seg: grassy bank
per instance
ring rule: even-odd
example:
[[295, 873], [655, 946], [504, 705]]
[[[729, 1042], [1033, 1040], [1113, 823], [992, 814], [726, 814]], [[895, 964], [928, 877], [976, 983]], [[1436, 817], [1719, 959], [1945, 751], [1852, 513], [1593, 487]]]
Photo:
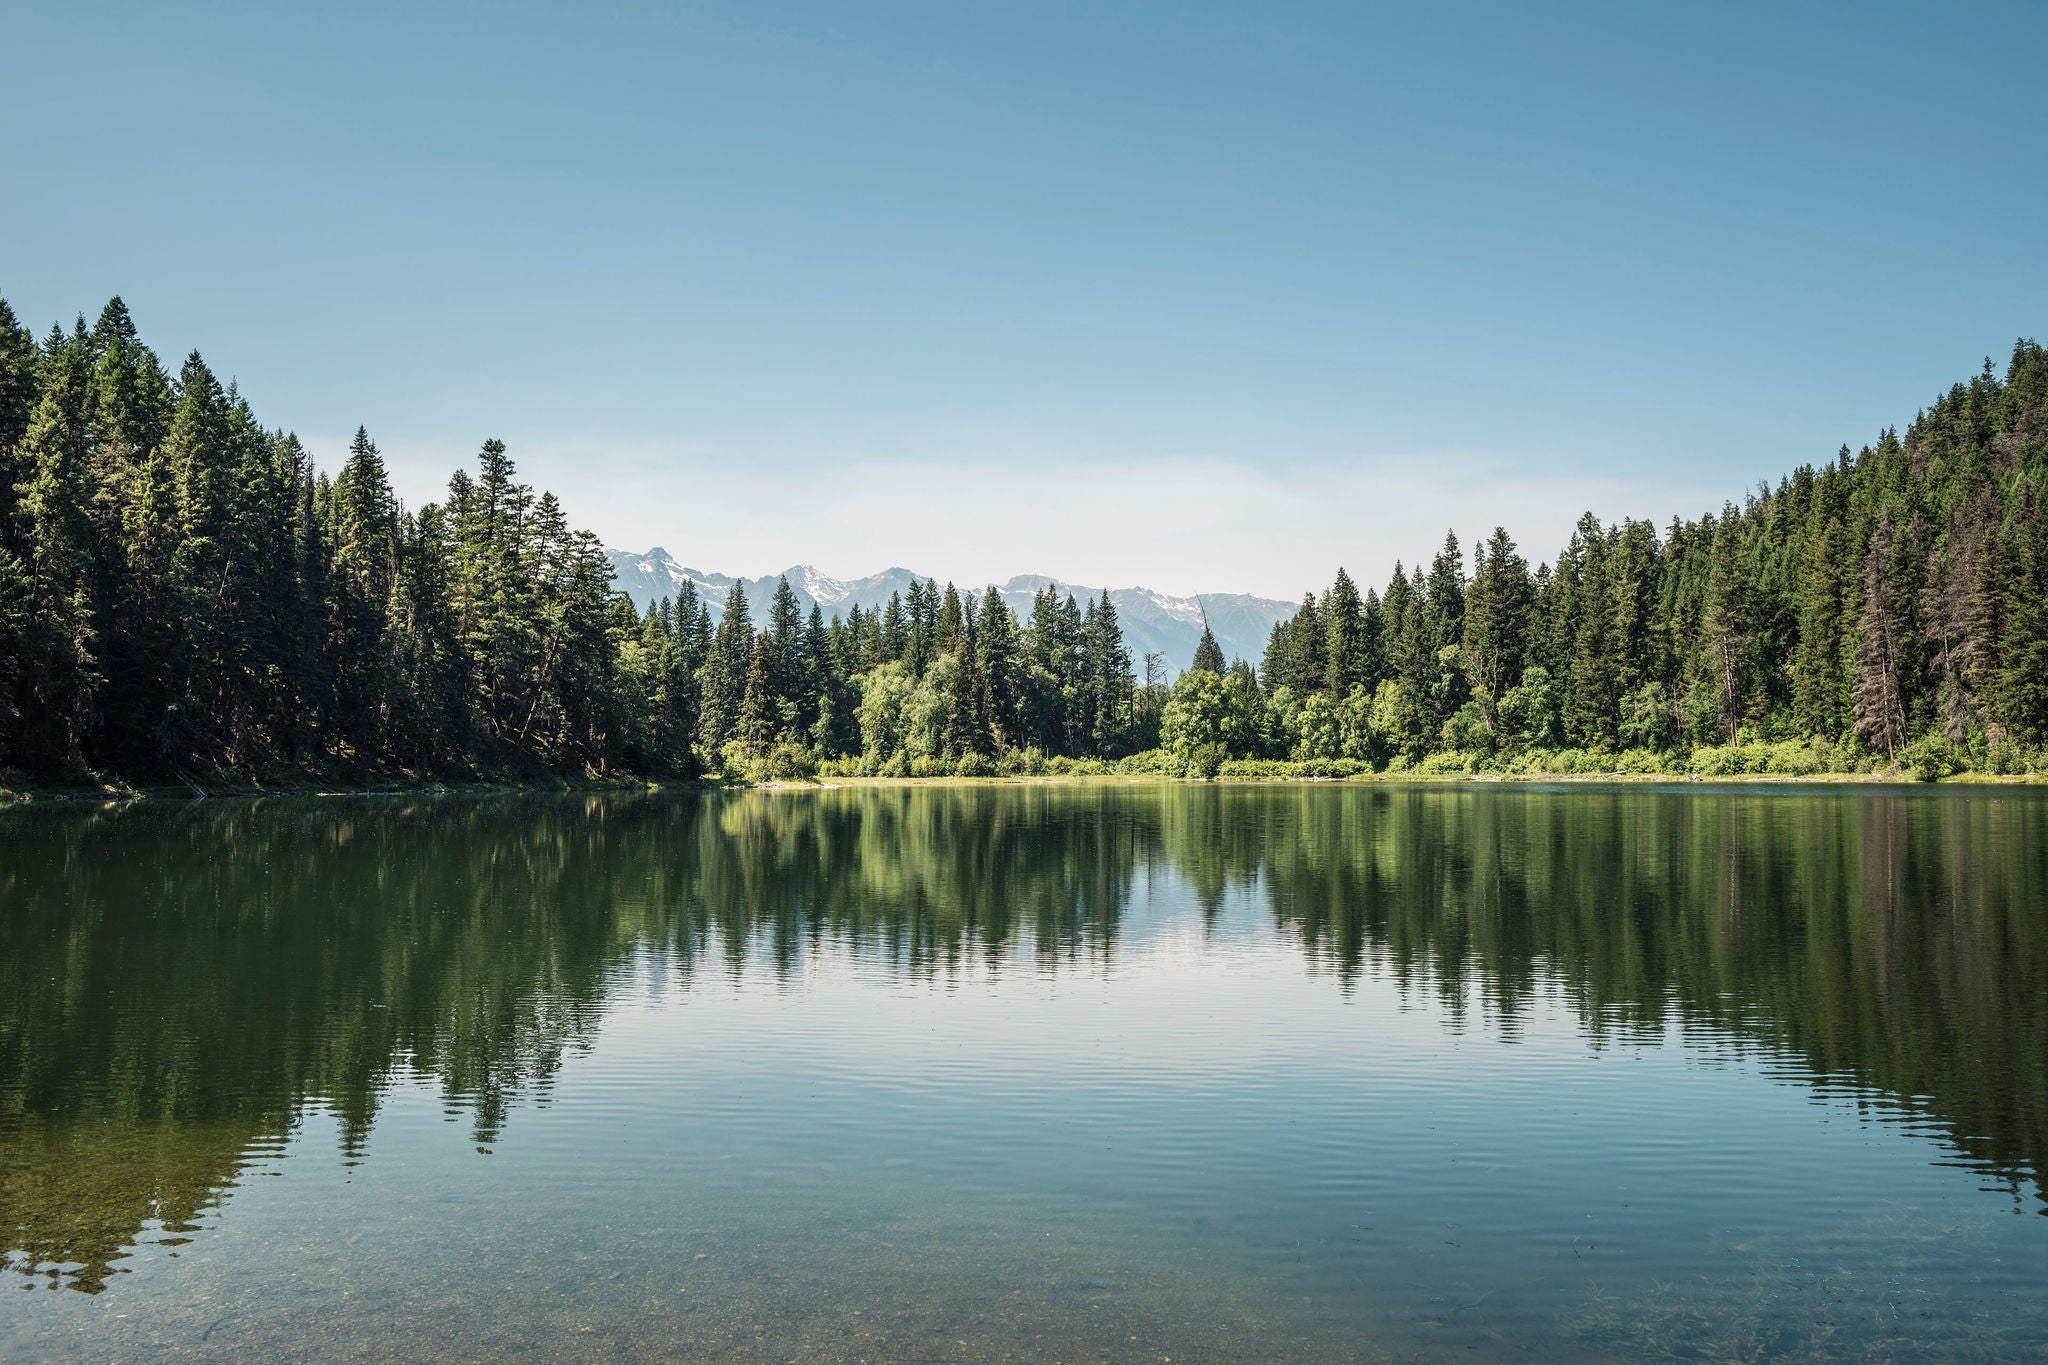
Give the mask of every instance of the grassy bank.
[[2041, 772], [1993, 773], [1966, 770], [1922, 778], [1896, 767], [1859, 771], [1767, 771], [1710, 772], [1619, 767], [1601, 769], [1580, 765], [1567, 770], [1522, 767], [1509, 771], [1418, 764], [1391, 770], [1329, 771], [1333, 765], [1265, 760], [1236, 760], [1206, 778], [1089, 762], [1070, 764], [1065, 771], [906, 774], [845, 772], [771, 775], [720, 774], [694, 780], [654, 780], [626, 777], [582, 780], [420, 781], [383, 780], [361, 783], [138, 785], [115, 783], [40, 787], [17, 779], [0, 786], [0, 807], [28, 802], [247, 799], [334, 796], [478, 796], [586, 792], [816, 789], [838, 787], [1038, 785], [1128, 785], [1153, 783], [1442, 785], [1447, 784], [1667, 784], [1679, 782], [1742, 785], [1860, 784], [2031, 785], [2048, 781]]

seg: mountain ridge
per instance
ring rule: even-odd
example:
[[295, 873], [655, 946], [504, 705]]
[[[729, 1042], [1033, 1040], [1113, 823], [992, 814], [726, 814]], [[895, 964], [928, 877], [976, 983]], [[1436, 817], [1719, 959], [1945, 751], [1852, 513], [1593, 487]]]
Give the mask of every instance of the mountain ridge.
[[[727, 593], [736, 581], [743, 586], [755, 624], [763, 624], [769, 597], [778, 579], [786, 576], [805, 612], [815, 603], [828, 618], [885, 606], [891, 596], [928, 577], [898, 565], [855, 579], [835, 579], [806, 564], [794, 564], [780, 574], [738, 578], [685, 565], [666, 549], [657, 545], [642, 553], [608, 548], [617, 588], [642, 608], [663, 597], [675, 597], [687, 580], [710, 609], [714, 621], [721, 615]], [[1137, 672], [1142, 673], [1145, 653], [1161, 654], [1169, 678], [1190, 666], [1205, 616], [1226, 657], [1240, 657], [1257, 666], [1274, 623], [1292, 617], [1298, 604], [1236, 592], [1177, 596], [1138, 586], [1108, 589]], [[1047, 574], [1018, 574], [1004, 582], [974, 585], [976, 594], [992, 586], [1021, 621], [1029, 618], [1034, 594], [1050, 584], [1082, 601], [1098, 597], [1104, 589], [1075, 584]]]

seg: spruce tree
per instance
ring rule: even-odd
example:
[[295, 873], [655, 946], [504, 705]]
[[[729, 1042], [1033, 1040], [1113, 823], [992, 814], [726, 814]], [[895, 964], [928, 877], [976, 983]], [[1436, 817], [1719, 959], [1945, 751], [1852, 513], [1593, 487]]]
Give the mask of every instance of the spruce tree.
[[1462, 657], [1476, 698], [1486, 710], [1488, 725], [1494, 725], [1497, 700], [1519, 682], [1525, 656], [1530, 602], [1530, 585], [1526, 565], [1504, 528], [1497, 527], [1490, 540], [1475, 544], [1473, 580], [1466, 600]]
[[759, 757], [773, 746], [781, 725], [780, 707], [773, 676], [775, 647], [768, 632], [764, 630], [752, 635], [744, 676], [741, 702], [734, 734], [746, 757]]
[[334, 487], [331, 653], [334, 671], [332, 722], [334, 733], [360, 756], [373, 757], [381, 752], [381, 710], [392, 688], [392, 656], [386, 628], [398, 570], [398, 510], [380, 453], [360, 426]]
[[1730, 505], [1715, 526], [1704, 619], [1704, 645], [1716, 715], [1728, 743], [1736, 742], [1749, 674], [1748, 654], [1746, 584], [1737, 556], [1736, 513]]
[[82, 766], [81, 738], [87, 726], [97, 683], [94, 622], [90, 593], [92, 559], [88, 487], [76, 423], [70, 420], [63, 391], [54, 384], [45, 391], [19, 444], [30, 473], [18, 487], [17, 512], [26, 553], [15, 572], [26, 580], [26, 619], [18, 634], [23, 648], [15, 685], [22, 691], [15, 708], [22, 717], [18, 760], [32, 772], [49, 775]]
[[1325, 637], [1325, 674], [1322, 686], [1332, 697], [1343, 698], [1364, 682], [1367, 669], [1365, 642], [1364, 604], [1346, 570], [1340, 566], [1321, 613]]
[[743, 585], [737, 579], [731, 587], [701, 672], [699, 742], [708, 755], [715, 757], [724, 744], [736, 734], [747, 687], [753, 641], [753, 632]]
[[1862, 613], [1859, 624], [1854, 695], [1856, 732], [1893, 761], [1905, 740], [1907, 719], [1900, 665], [1903, 627], [1898, 587], [1894, 579], [1896, 529], [1887, 510], [1873, 534], [1864, 560]]

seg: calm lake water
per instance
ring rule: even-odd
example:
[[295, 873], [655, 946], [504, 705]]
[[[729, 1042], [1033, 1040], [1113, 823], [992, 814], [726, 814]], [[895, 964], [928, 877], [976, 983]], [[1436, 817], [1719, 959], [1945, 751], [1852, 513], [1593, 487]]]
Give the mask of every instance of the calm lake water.
[[313, 800], [0, 812], [0, 1354], [10, 1358], [1060, 1360], [1847, 1356], [2040, 1359], [2048, 1344], [2048, 792], [2009, 790], [1159, 785], [886, 788], [648, 796]]

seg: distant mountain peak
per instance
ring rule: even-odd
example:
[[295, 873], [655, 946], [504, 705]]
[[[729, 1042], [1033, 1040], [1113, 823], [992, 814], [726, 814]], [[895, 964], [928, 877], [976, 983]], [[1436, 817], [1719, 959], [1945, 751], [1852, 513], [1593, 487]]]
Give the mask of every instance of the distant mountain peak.
[[[744, 589], [754, 621], [763, 624], [778, 578], [787, 578], [805, 613], [815, 603], [828, 618], [843, 616], [857, 606], [864, 612], [886, 606], [890, 597], [929, 577], [897, 565], [859, 579], [838, 580], [805, 563], [793, 564], [780, 574], [738, 579], [685, 566], [659, 545], [641, 553], [609, 550], [617, 588], [643, 607], [664, 597], [675, 598], [689, 582], [716, 619], [735, 581]], [[1210, 593], [1178, 597], [1142, 587], [1108, 589], [1136, 669], [1146, 653], [1160, 653], [1175, 672], [1188, 668], [1200, 637], [1205, 608], [1210, 628], [1227, 656], [1259, 662], [1274, 622], [1292, 617], [1296, 604], [1244, 594]], [[1100, 598], [1104, 590], [1052, 575], [1020, 574], [1000, 583], [966, 588], [977, 593], [990, 585], [1020, 619], [1029, 619], [1033, 597], [1048, 585], [1084, 604]]]

